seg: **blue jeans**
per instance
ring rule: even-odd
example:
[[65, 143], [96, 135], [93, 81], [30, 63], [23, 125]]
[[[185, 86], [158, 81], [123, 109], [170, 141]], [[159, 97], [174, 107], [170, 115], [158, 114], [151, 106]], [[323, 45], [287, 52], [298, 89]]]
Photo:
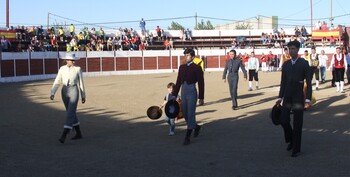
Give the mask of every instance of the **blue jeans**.
[[170, 131], [174, 132], [175, 130], [175, 119], [170, 119], [169, 117], [165, 116], [165, 120], [164, 118], [165, 122], [167, 122], [170, 126]]
[[321, 77], [322, 81], [325, 81], [326, 77], [326, 67], [322, 66], [320, 68]]
[[346, 74], [348, 82], [349, 84], [350, 82], [350, 67], [349, 69], [350, 65], [348, 63], [348, 68]]

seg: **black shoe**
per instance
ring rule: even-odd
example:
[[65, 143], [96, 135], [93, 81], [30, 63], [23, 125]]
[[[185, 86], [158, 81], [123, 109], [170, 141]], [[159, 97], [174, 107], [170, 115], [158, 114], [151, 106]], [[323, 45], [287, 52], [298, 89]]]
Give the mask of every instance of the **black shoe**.
[[184, 140], [183, 145], [189, 145], [190, 143], [190, 139], [186, 137]]
[[196, 126], [196, 127], [194, 131], [194, 137], [198, 137], [199, 135], [199, 131], [200, 133], [201, 126], [197, 125]]
[[70, 139], [74, 140], [81, 139], [82, 139], [82, 134], [80, 128], [80, 126], [78, 125], [76, 126], [75, 126], [72, 128], [76, 131], [76, 135]]
[[289, 143], [286, 149], [288, 151], [292, 150], [293, 148], [292, 143]]
[[59, 143], [60, 141], [63, 145], [64, 144], [66, 137], [70, 130], [71, 129], [65, 128], [64, 129], [64, 130], [59, 140]]
[[316, 86], [316, 90], [319, 90], [318, 86], [317, 88]]
[[297, 152], [292, 152], [291, 157], [296, 157], [300, 155], [300, 151], [295, 151]]
[[238, 110], [238, 107], [237, 106], [233, 106], [232, 109], [234, 110]]

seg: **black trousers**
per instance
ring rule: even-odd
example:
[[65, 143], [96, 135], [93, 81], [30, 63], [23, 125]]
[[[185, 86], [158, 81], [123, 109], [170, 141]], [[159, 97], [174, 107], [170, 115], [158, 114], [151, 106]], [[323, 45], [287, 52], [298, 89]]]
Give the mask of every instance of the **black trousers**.
[[315, 75], [316, 80], [319, 81], [319, 77], [320, 73], [319, 75], [319, 69], [316, 67], [310, 67], [311, 71], [311, 80], [313, 80], [313, 76]]
[[[293, 152], [300, 152], [301, 147], [302, 129], [303, 123], [304, 103], [302, 102], [294, 102], [294, 103], [290, 100], [284, 100], [282, 107], [281, 118], [281, 124], [283, 128], [286, 143], [292, 143], [293, 147]], [[290, 119], [291, 110], [293, 110], [293, 128], [291, 125], [291, 117]]]

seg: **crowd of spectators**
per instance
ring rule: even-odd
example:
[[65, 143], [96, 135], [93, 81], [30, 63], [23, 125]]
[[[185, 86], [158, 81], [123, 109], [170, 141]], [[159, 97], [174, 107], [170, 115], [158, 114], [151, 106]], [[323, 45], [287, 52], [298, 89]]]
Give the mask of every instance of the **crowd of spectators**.
[[[73, 24], [68, 27], [54, 27], [44, 30], [43, 26], [31, 26], [33, 27], [18, 26], [15, 28], [11, 27], [16, 33], [16, 40], [15, 45], [8, 44], [6, 51], [32, 51], [91, 51], [136, 50], [147, 50], [148, 48], [167, 49], [169, 50], [174, 48], [174, 39], [163, 29], [158, 26], [153, 30], [146, 30], [146, 22], [142, 18], [139, 24], [140, 29], [139, 33], [132, 28], [119, 28], [114, 34], [106, 34], [102, 28], [96, 29], [93, 26], [90, 30], [87, 26], [78, 32]], [[261, 35], [261, 41], [260, 45], [264, 48], [282, 48], [289, 42], [296, 39], [300, 42], [302, 48], [311, 47], [316, 45], [312, 40], [304, 25], [300, 29], [297, 25], [294, 29], [294, 35], [287, 35], [283, 28], [279, 29], [275, 28], [270, 32], [263, 32]], [[244, 40], [233, 40], [231, 45], [233, 49], [242, 48], [256, 48], [258, 45], [250, 38], [244, 36]], [[181, 41], [192, 40], [192, 32], [188, 28], [180, 30], [178, 38], [176, 41]], [[323, 47], [336, 47], [337, 38], [332, 36], [329, 38], [323, 38], [321, 41]], [[318, 22], [315, 28], [321, 30], [326, 29], [332, 29], [333, 24], [330, 28], [328, 28], [325, 22], [322, 23]]]

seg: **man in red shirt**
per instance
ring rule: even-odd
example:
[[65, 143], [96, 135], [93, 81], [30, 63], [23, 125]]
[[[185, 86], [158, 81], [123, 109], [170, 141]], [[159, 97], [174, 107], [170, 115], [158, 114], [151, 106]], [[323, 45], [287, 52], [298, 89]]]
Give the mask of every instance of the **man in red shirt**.
[[269, 51], [269, 54], [265, 57], [267, 58], [268, 70], [270, 72], [274, 71], [274, 69], [276, 64], [275, 55], [271, 53], [273, 52], [271, 51]]

